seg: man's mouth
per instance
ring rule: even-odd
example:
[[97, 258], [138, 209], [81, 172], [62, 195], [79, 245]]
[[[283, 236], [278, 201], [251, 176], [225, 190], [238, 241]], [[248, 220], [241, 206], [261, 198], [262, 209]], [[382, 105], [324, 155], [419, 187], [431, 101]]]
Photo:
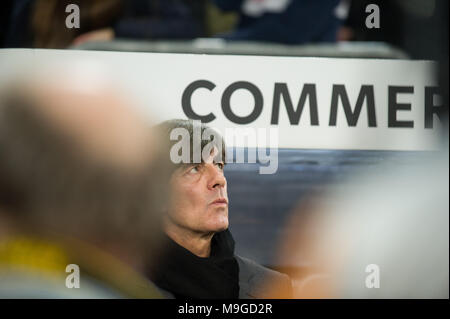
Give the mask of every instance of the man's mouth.
[[223, 198], [219, 198], [217, 199], [212, 202], [211, 201], [211, 205], [228, 205], [228, 203], [227, 199]]

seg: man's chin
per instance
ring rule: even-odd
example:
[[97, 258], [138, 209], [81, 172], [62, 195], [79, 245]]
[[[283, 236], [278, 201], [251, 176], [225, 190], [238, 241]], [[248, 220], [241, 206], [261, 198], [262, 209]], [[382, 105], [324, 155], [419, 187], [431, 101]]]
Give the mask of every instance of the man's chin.
[[223, 223], [213, 225], [210, 227], [209, 228], [211, 232], [217, 233], [225, 230], [228, 229], [228, 222], [221, 222]]

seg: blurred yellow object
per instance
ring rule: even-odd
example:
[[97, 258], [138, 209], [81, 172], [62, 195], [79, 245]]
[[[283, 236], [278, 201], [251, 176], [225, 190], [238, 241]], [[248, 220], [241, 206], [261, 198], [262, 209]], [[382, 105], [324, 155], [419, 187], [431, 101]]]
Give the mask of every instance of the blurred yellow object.
[[0, 272], [11, 271], [20, 271], [34, 273], [38, 273], [43, 276], [53, 277], [59, 274], [59, 278], [65, 274], [59, 271], [65, 268], [68, 263], [67, 256], [62, 247], [44, 240], [36, 240], [26, 237], [18, 237], [9, 241], [0, 242]]
[[[61, 298], [107, 298], [111, 297], [118, 298], [163, 298], [156, 287], [144, 277], [114, 257], [92, 246], [78, 240], [58, 238], [58, 242], [46, 239], [21, 236], [0, 242], [0, 298], [9, 296], [2, 290], [10, 288], [15, 293], [10, 297], [17, 297], [17, 283], [20, 288], [19, 297], [32, 298], [46, 297], [46, 295], [39, 296], [33, 293], [36, 289], [53, 292], [52, 297]], [[80, 267], [80, 289], [69, 288], [65, 286], [66, 279], [69, 274], [65, 268], [72, 263]]]

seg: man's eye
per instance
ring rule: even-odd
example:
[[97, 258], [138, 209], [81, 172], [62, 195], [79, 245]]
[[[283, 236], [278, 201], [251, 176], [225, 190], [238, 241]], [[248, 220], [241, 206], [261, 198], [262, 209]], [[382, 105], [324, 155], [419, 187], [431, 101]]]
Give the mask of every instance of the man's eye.
[[199, 166], [194, 166], [190, 168], [188, 172], [191, 173], [195, 173], [199, 172]]

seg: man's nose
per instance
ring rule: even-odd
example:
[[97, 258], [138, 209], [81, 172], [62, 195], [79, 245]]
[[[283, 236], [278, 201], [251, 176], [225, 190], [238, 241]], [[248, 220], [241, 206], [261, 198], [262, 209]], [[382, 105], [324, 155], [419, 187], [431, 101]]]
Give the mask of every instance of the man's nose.
[[226, 186], [227, 182], [222, 170], [220, 170], [214, 163], [212, 164], [206, 164], [209, 178], [208, 183], [208, 189], [213, 189], [217, 187], [221, 188]]

